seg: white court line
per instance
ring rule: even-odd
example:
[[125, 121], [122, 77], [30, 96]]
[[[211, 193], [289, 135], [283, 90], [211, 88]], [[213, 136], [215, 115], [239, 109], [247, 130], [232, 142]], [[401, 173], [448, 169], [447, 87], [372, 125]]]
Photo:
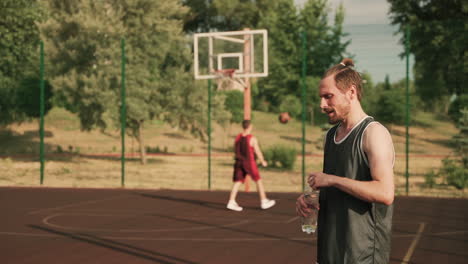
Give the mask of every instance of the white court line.
[[290, 223], [294, 221], [300, 217], [298, 216], [296, 216], [290, 219], [291, 220], [286, 221], [286, 223]]
[[430, 235], [456, 235], [461, 234], [468, 233], [468, 230], [460, 230], [458, 231], [452, 231], [440, 232], [432, 234]]
[[[257, 241], [277, 241], [286, 240], [305, 241], [309, 241], [316, 240], [316, 236], [304, 237], [296, 237], [274, 238], [266, 238], [268, 237], [260, 238], [199, 238], [177, 237], [169, 237], [165, 238], [155, 237], [139, 237], [117, 236], [99, 236], [99, 238], [106, 239], [122, 240], [139, 241], [187, 241], [191, 242], [192, 241], [209, 242], [213, 241], [218, 242], [227, 242], [250, 241], [254, 242]], [[55, 237], [53, 238], [61, 237], [66, 238], [62, 235], [54, 234], [40, 234], [30, 233], [8, 232], [0, 232], [0, 235], [20, 236], [37, 237]], [[81, 237], [83, 235], [73, 233], [73, 235]]]
[[[452, 235], [467, 234], [468, 232], [468, 230], [460, 230], [456, 231], [450, 231], [442, 232], [432, 233], [429, 235], [425, 235], [428, 236], [439, 236]], [[399, 235], [392, 235], [392, 238], [403, 238], [412, 237], [415, 235], [413, 234], [401, 234]]]
[[[54, 214], [43, 218], [42, 222], [46, 225], [55, 228], [67, 230], [86, 232], [109, 232], [132, 233], [138, 233], [159, 232], [182, 231], [196, 231], [213, 229], [218, 228], [223, 228], [237, 226], [249, 223], [249, 220], [245, 220], [237, 222], [225, 224], [222, 224], [214, 226], [202, 226], [169, 228], [149, 229], [117, 229], [91, 228], [83, 228], [67, 226], [58, 225], [50, 222], [50, 220], [56, 217], [66, 215], [84, 215], [82, 214], [64, 214], [60, 213], [58, 214]], [[85, 215], [88, 216], [105, 216], [114, 217], [114, 215], [104, 215], [100, 214], [98, 215]]]
[[42, 234], [28, 233], [10, 232], [0, 232], [0, 235], [20, 236], [37, 237], [58, 237], [58, 235], [48, 234]]
[[[316, 236], [304, 236], [298, 237], [272, 238], [265, 237], [261, 238], [244, 238], [240, 237], [236, 238], [209, 238], [195, 237], [191, 238], [187, 237], [168, 237], [164, 238], [158, 237], [147, 237], [125, 236], [99, 236], [100, 238], [107, 239], [121, 240], [136, 241], [193, 241], [208, 242], [212, 241], [219, 242], [232, 242], [253, 241], [251, 242], [260, 241], [274, 241], [285, 240], [308, 241], [312, 241], [316, 240]], [[16, 236], [39, 237], [63, 237], [62, 235], [52, 234], [23, 233], [17, 232], [4, 232], [0, 231], [0, 235]], [[434, 235], [443, 235], [450, 232], [442, 232], [431, 234]], [[468, 232], [468, 231], [458, 231], [455, 233], [464, 233]]]
[[105, 201], [117, 199], [126, 196], [130, 196], [128, 195], [118, 195], [120, 196], [116, 196], [108, 198], [103, 199], [93, 200], [75, 203], [72, 203], [70, 204], [57, 207], [47, 208], [29, 212], [28, 214], [37, 214], [43, 212], [58, 210], [64, 209], [66, 208], [78, 206], [83, 205], [91, 204], [100, 202]]
[[406, 264], [409, 263], [409, 262], [419, 241], [421, 237], [422, 232], [423, 232], [425, 227], [425, 223], [423, 222], [421, 223], [420, 223], [418, 231], [409, 248], [403, 260], [402, 264]]

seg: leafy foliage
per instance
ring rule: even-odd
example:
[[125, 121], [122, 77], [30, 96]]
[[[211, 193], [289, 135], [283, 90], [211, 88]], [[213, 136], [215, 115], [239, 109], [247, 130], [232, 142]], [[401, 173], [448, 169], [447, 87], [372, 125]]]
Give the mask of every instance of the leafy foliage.
[[0, 78], [10, 78], [14, 80], [19, 80], [23, 74], [25, 65], [28, 65], [33, 57], [33, 54], [37, 53], [37, 48], [39, 44], [39, 32], [35, 22], [41, 20], [41, 10], [38, 5], [38, 1], [24, 0], [3, 0], [0, 4], [0, 36], [0, 56], [2, 59], [0, 62]]
[[[39, 80], [38, 76], [39, 66], [39, 29], [35, 23], [43, 18], [43, 9], [38, 5], [39, 1], [33, 0], [5, 0], [0, 2], [0, 56], [2, 59], [0, 61], [0, 124], [8, 124], [30, 118], [39, 116]], [[48, 95], [51, 93], [46, 93], [46, 100], [48, 101]], [[50, 108], [51, 107], [46, 107], [46, 111]]]
[[222, 92], [226, 97], [225, 104], [225, 109], [231, 113], [231, 117], [230, 122], [233, 123], [240, 123], [242, 122], [244, 117], [243, 112], [244, 96], [242, 92], [235, 90], [231, 90]]
[[[279, 112], [278, 108], [286, 96], [290, 95], [300, 98], [301, 94], [300, 83], [302, 52], [302, 45], [301, 32], [305, 32], [308, 40], [307, 47], [307, 75], [313, 78], [320, 77], [329, 66], [340, 61], [349, 43], [341, 41], [345, 34], [342, 29], [344, 17], [344, 9], [340, 6], [336, 11], [334, 25], [329, 25], [328, 15], [331, 10], [326, 0], [308, 0], [302, 9], [298, 9], [293, 0], [258, 0], [254, 1], [242, 0], [222, 0], [204, 1], [188, 0], [183, 3], [190, 7], [194, 15], [189, 17], [185, 21], [185, 28], [191, 32], [210, 31], [226, 31], [241, 30], [245, 28], [266, 28], [269, 33], [269, 77], [258, 79], [258, 91], [253, 91], [255, 109]], [[205, 14], [211, 15], [202, 19]]]
[[448, 184], [453, 186], [457, 188], [458, 189], [464, 189], [468, 184], [468, 168], [465, 166], [459, 166], [461, 165], [459, 160], [451, 159], [444, 159], [443, 161], [443, 165], [439, 172], [442, 175], [446, 177], [446, 180]]
[[[138, 140], [143, 163], [145, 151], [141, 129], [145, 122], [155, 119], [164, 120], [174, 126], [189, 131], [203, 139], [206, 134], [206, 116], [207, 102], [206, 89], [194, 83], [190, 73], [191, 57], [188, 41], [182, 31], [182, 20], [189, 10], [176, 0], [165, 1], [139, 0], [110, 0], [102, 1], [80, 0], [67, 1], [49, 0], [47, 6], [51, 16], [41, 27], [43, 34], [47, 41], [47, 51], [53, 66], [54, 86], [58, 87], [57, 96], [66, 100], [65, 106], [79, 115], [82, 129], [89, 130], [96, 128], [105, 129], [120, 125], [120, 92], [121, 38], [125, 38], [126, 62], [126, 80], [127, 94], [126, 98], [127, 132]], [[226, 115], [223, 111], [223, 96], [215, 96], [212, 107], [220, 109], [214, 117], [227, 119]]]
[[457, 123], [463, 118], [463, 114], [462, 110], [468, 106], [468, 93], [459, 96], [455, 99], [449, 107], [448, 114], [453, 121]]
[[461, 111], [460, 109], [461, 116], [458, 121], [457, 126], [460, 130], [460, 133], [454, 137], [453, 141], [454, 141], [456, 148], [456, 152], [460, 155], [462, 160], [462, 164], [461, 164], [464, 168], [468, 168], [468, 107], [464, 107]]
[[453, 141], [454, 141], [456, 148], [456, 153], [459, 156], [452, 158], [447, 158], [443, 160], [443, 164], [436, 175], [426, 174], [426, 183], [433, 183], [430, 178], [440, 177], [440, 176], [444, 178], [447, 184], [451, 185], [458, 189], [463, 189], [468, 186], [468, 108], [465, 107], [461, 112], [461, 117], [458, 122], [457, 126], [460, 128], [460, 134], [455, 137]]
[[264, 158], [269, 163], [269, 167], [276, 168], [280, 168], [288, 170], [292, 170], [296, 161], [297, 151], [294, 147], [285, 146], [281, 145], [274, 145], [264, 151]]
[[439, 175], [435, 170], [432, 170], [430, 171], [424, 175], [425, 181], [425, 183], [429, 188], [433, 188], [437, 183], [436, 181]]
[[[466, 42], [466, 34], [467, 26], [466, 19], [468, 11], [468, 2], [456, 0], [439, 1], [435, 0], [420, 1], [416, 0], [388, 0], [391, 6], [390, 13], [392, 23], [399, 26], [399, 31], [403, 33], [408, 25], [410, 29], [410, 51], [415, 57], [415, 76], [417, 88], [417, 92], [428, 105], [441, 96], [453, 94], [462, 94], [468, 80], [468, 54]], [[404, 44], [404, 38], [400, 41]]]
[[301, 102], [296, 96], [292, 95], [287, 95], [281, 102], [279, 109], [280, 112], [288, 112], [292, 117], [299, 118], [301, 117], [302, 110], [302, 106]]
[[[35, 77], [25, 77], [27, 78], [22, 80], [16, 92], [17, 96], [17, 102], [16, 107], [19, 112], [24, 114], [27, 117], [37, 118], [40, 117], [40, 79]], [[48, 81], [45, 81], [44, 86], [44, 113], [47, 113], [52, 107], [52, 99], [51, 101], [53, 95], [52, 86]]]
[[392, 90], [387, 90], [382, 92], [377, 102], [376, 109], [376, 113], [377, 118], [383, 122], [398, 124], [404, 124], [405, 120], [406, 112], [406, 106], [404, 94], [398, 90], [394, 89]]
[[364, 71], [361, 75], [362, 81], [363, 79], [362, 86], [362, 95], [361, 104], [366, 113], [367, 113], [373, 116], [375, 115], [377, 102], [381, 88], [379, 86], [375, 86], [369, 73], [365, 72]]

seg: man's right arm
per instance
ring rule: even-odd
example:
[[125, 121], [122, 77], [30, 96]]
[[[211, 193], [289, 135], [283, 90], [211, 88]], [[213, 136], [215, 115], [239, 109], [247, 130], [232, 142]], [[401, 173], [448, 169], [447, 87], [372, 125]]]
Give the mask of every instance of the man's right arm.
[[263, 154], [259, 147], [257, 139], [254, 137], [252, 137], [251, 142], [254, 149], [255, 153], [260, 160], [262, 166], [266, 167], [268, 165], [264, 158]]
[[388, 205], [392, 204], [394, 199], [394, 189], [393, 170], [394, 152], [392, 140], [388, 130], [380, 124], [376, 123], [369, 126], [363, 137], [363, 148], [368, 158], [370, 171], [372, 177], [372, 181], [359, 181], [320, 172], [311, 173], [308, 180], [309, 185], [314, 189], [318, 189], [322, 187], [335, 187], [357, 198], [365, 201], [382, 203]]

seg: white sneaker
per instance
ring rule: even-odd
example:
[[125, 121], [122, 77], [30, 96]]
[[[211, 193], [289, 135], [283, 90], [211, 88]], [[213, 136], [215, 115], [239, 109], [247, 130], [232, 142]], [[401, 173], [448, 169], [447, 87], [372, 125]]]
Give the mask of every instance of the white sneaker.
[[237, 201], [231, 200], [230, 200], [227, 205], [227, 208], [234, 211], [238, 211], [239, 212], [243, 210], [243, 208], [239, 206], [236, 202]]
[[262, 200], [261, 203], [261, 208], [264, 209], [268, 209], [272, 207], [276, 204], [275, 200], [274, 200], [264, 199], [266, 200]]

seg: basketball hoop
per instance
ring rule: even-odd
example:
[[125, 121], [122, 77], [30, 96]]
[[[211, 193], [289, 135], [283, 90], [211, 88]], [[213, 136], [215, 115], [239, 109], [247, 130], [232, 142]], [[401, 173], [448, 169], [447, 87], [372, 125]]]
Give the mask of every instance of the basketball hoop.
[[215, 74], [218, 85], [218, 90], [237, 90], [243, 92], [246, 86], [243, 80], [234, 76], [236, 71], [236, 69], [221, 69], [219, 70], [215, 70], [214, 73]]
[[215, 70], [214, 73], [215, 74], [217, 79], [222, 78], [230, 78], [232, 79], [236, 70], [237, 69], [221, 69], [219, 70]]

